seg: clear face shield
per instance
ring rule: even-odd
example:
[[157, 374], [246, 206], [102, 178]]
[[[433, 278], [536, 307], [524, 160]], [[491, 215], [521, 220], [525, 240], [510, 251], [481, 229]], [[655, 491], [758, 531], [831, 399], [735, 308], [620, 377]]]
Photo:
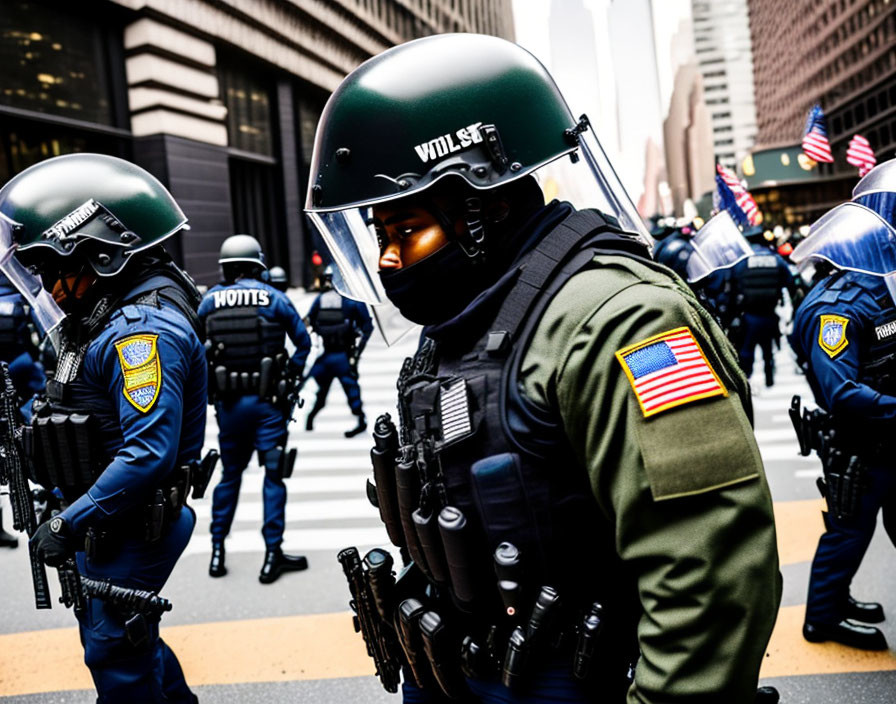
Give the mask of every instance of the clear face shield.
[[65, 317], [65, 314], [55, 302], [49, 292], [44, 289], [40, 276], [32, 272], [18, 261], [15, 256], [17, 246], [13, 238], [14, 223], [0, 212], [0, 270], [22, 295], [31, 309], [33, 316], [44, 332], [53, 341], [54, 335], [52, 334]]
[[850, 270], [884, 278], [893, 300], [896, 304], [896, 229], [875, 212], [859, 204], [850, 202], [837, 206], [812, 225], [809, 236], [795, 248], [790, 258], [803, 273], [821, 260], [839, 269]]
[[687, 278], [690, 283], [695, 283], [716, 271], [731, 267], [752, 254], [750, 246], [728, 212], [723, 210], [706, 223], [691, 240], [694, 251], [687, 263]]
[[[396, 199], [392, 198], [382, 201], [372, 201], [342, 209], [324, 210], [316, 209], [307, 211], [307, 215], [327, 245], [334, 264], [333, 285], [342, 296], [368, 303], [387, 344], [391, 344], [415, 325], [402, 317], [386, 296], [379, 277], [380, 246], [373, 225], [373, 210], [377, 203]], [[522, 172], [519, 177], [532, 174], [543, 191], [546, 204], [554, 200], [568, 201], [577, 208], [596, 208], [617, 218], [622, 229], [634, 234], [650, 248], [654, 241], [589, 125], [585, 130], [577, 134], [578, 147], [530, 170]]]

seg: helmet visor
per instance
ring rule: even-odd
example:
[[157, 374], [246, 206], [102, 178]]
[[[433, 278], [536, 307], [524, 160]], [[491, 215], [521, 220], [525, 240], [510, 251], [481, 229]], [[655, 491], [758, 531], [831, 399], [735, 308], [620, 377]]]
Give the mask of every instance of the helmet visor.
[[827, 213], [813, 225], [808, 236], [792, 253], [791, 258], [802, 270], [813, 261], [826, 261], [838, 268], [856, 271], [877, 276], [888, 276], [896, 271], [896, 229], [873, 211], [861, 205], [849, 202], [838, 206]]
[[[538, 166], [534, 174], [548, 203], [556, 199], [567, 201], [578, 208], [596, 208], [618, 219], [621, 228], [636, 235], [648, 248], [654, 245], [645, 225], [591, 129], [577, 135], [578, 145]], [[389, 202], [397, 198], [391, 197], [357, 206], [333, 210], [310, 209], [306, 212], [328, 247], [335, 267], [333, 281], [335, 288], [344, 296], [376, 305], [382, 304], [386, 299], [379, 277], [379, 244], [372, 222], [372, 206], [379, 202]], [[523, 170], [518, 178], [533, 172]]]
[[871, 193], [880, 192], [885, 192], [896, 193], [896, 159], [892, 159], [875, 167], [858, 182], [853, 191], [853, 200]]
[[691, 241], [694, 251], [687, 263], [687, 277], [689, 282], [696, 282], [715, 271], [731, 267], [752, 254], [750, 247], [728, 212], [723, 210], [705, 224]]
[[43, 285], [41, 277], [22, 265], [15, 256], [17, 246], [13, 238], [14, 224], [0, 212], [0, 270], [21, 294], [31, 309], [33, 316], [45, 334], [50, 334], [66, 316]]

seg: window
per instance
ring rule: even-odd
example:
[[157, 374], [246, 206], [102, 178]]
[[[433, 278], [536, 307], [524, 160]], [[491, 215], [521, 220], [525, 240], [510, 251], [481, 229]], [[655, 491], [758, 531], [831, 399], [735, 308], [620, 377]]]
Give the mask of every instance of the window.
[[268, 84], [258, 75], [254, 75], [243, 65], [238, 64], [238, 59], [219, 58], [218, 74], [222, 99], [228, 110], [227, 115], [228, 142], [231, 147], [241, 150], [273, 157], [273, 145], [271, 119], [271, 98]]
[[69, 15], [56, 8], [46, 11], [25, 0], [6, 0], [0, 13], [0, 62], [3, 67], [3, 79], [0, 83], [0, 104], [112, 126], [114, 121], [109, 85], [110, 64], [107, 49], [110, 40], [104, 36], [106, 32], [88, 19], [78, 14]]

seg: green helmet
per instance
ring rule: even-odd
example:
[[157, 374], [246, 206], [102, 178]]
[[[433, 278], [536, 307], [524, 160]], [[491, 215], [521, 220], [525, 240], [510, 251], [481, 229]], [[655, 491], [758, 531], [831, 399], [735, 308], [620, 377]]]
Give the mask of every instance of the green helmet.
[[222, 265], [229, 264], [248, 264], [266, 268], [262, 247], [256, 238], [247, 234], [236, 234], [225, 239], [221, 246], [218, 263]]
[[0, 191], [0, 210], [13, 224], [13, 239], [17, 247], [17, 255], [24, 263], [39, 263], [49, 257], [65, 259], [74, 256], [83, 257], [100, 277], [107, 277], [119, 274], [133, 254], [156, 245], [177, 232], [188, 228], [186, 216], [163, 185], [147, 171], [125, 160], [102, 154], [80, 153], [55, 157], [38, 163], [12, 178]]
[[581, 204], [601, 207], [617, 217], [624, 227], [648, 234], [595, 138], [586, 144], [587, 118], [576, 119], [547, 70], [534, 56], [516, 44], [496, 37], [471, 34], [442, 34], [413, 41], [392, 48], [364, 63], [347, 77], [326, 103], [316, 134], [305, 210], [328, 244], [338, 269], [333, 281], [342, 294], [374, 303], [383, 302], [376, 275], [377, 245], [364, 240], [370, 206], [424, 191], [446, 176], [460, 177], [472, 189], [489, 190], [523, 177], [565, 155], [586, 161], [584, 179], [595, 177], [601, 193], [598, 201]]

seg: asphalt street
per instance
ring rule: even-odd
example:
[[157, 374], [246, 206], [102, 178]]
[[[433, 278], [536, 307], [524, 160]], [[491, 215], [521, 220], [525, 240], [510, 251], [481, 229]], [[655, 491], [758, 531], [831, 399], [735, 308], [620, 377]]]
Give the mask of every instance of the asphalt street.
[[[285, 576], [270, 586], [257, 582], [264, 549], [261, 534], [261, 471], [253, 464], [245, 474], [239, 508], [227, 546], [229, 575], [221, 579], [208, 578], [210, 498], [193, 503], [198, 518], [193, 538], [163, 592], [175, 605], [162, 621], [162, 635], [179, 656], [188, 680], [204, 703], [296, 702], [318, 703], [399, 701], [379, 688], [359, 636], [353, 633], [347, 608], [348, 590], [334, 554], [350, 544], [362, 549], [387, 544], [385, 532], [365, 497], [365, 481], [369, 473], [369, 438], [366, 434], [347, 441], [341, 433], [355, 424], [340, 388], [334, 383], [327, 408], [318, 417], [313, 433], [304, 431], [304, 410], [298, 410], [290, 432], [290, 444], [299, 448], [299, 458], [289, 488], [285, 550], [308, 555], [310, 570]], [[759, 388], [754, 400], [755, 426], [775, 504], [784, 587], [782, 607], [762, 673], [762, 681], [779, 687], [783, 704], [890, 704], [896, 700], [896, 657], [891, 653], [866, 654], [833, 644], [808, 644], [800, 636], [810, 561], [821, 529], [820, 500], [814, 481], [821, 471], [815, 458], [800, 458], [787, 411], [793, 393], [811, 397], [786, 348], [777, 355], [777, 384], [771, 389]], [[4, 595], [0, 623], [0, 703], [94, 702], [89, 674], [83, 664], [73, 615], [59, 606], [50, 611], [34, 611], [26, 551], [0, 551], [0, 594]], [[361, 361], [362, 396], [370, 422], [381, 412], [394, 412], [395, 378], [403, 358], [415, 345], [414, 333], [388, 349], [375, 333]], [[882, 626], [891, 644], [896, 644], [896, 566], [892, 546], [880, 528], [852, 588], [857, 599], [881, 601], [893, 618]], [[216, 424], [210, 415], [206, 444], [216, 446]], [[303, 313], [312, 300], [305, 295], [297, 300]], [[316, 388], [310, 382], [305, 393], [310, 406]]]

